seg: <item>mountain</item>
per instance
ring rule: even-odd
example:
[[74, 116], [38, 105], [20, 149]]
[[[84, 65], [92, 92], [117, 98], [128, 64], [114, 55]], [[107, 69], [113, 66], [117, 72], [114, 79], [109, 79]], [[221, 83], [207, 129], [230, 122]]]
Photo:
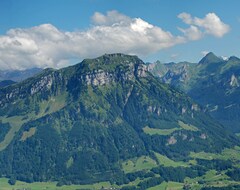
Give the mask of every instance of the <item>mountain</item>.
[[[0, 175], [29, 182], [38, 181], [59, 181], [58, 185], [76, 183], [84, 184], [102, 181], [109, 181], [113, 184], [127, 184], [140, 176], [149, 180], [140, 182], [141, 189], [145, 189], [153, 184], [157, 185], [164, 180], [171, 180], [183, 182], [184, 176], [199, 176], [205, 173], [206, 169], [197, 169], [196, 163], [186, 168], [176, 168], [180, 171], [185, 172], [174, 176], [167, 176], [172, 169], [162, 166], [158, 158], [166, 158], [181, 162], [187, 162], [192, 159], [191, 154], [203, 151], [213, 153], [219, 153], [225, 148], [229, 148], [239, 145], [239, 140], [232, 133], [227, 131], [209, 116], [185, 94], [171, 88], [152, 75], [147, 69], [146, 65], [138, 57], [121, 54], [107, 54], [95, 59], [85, 59], [79, 64], [58, 70], [46, 69], [37, 75], [16, 84], [0, 89]], [[134, 163], [143, 165], [143, 168], [135, 168]], [[159, 172], [165, 174], [165, 178], [159, 177]]]
[[0, 81], [0, 88], [8, 86], [16, 83], [17, 82], [15, 82], [11, 80], [2, 80], [4, 81]]
[[207, 112], [225, 126], [235, 132], [240, 132], [240, 102], [238, 97], [240, 97], [240, 88], [239, 84], [240, 76], [240, 59], [234, 56], [230, 57], [228, 60], [224, 60], [218, 57], [212, 53], [208, 53], [205, 57], [201, 59], [199, 63], [178, 63], [173, 65], [163, 64], [167, 68], [166, 72], [160, 75], [156, 74], [159, 68], [155, 67], [150, 67], [151, 72], [160, 77], [162, 81], [167, 83], [187, 93], [191, 98], [204, 107]]
[[7, 71], [0, 70], [0, 81], [7, 80], [11, 80], [17, 82], [23, 81], [24, 80], [42, 71], [42, 69], [40, 68], [31, 68], [33, 69], [19, 70], [5, 70]]
[[195, 71], [196, 64], [187, 62], [173, 63], [168, 63], [164, 64], [155, 62], [157, 63], [150, 64], [148, 67], [148, 70], [154, 75], [160, 77], [161, 81], [165, 83], [170, 84], [180, 89], [187, 89], [190, 87], [194, 77], [196, 70]]
[[206, 55], [206, 56], [202, 58], [199, 62], [199, 64], [208, 64], [219, 63], [223, 61], [223, 59], [216, 56], [214, 53], [210, 52], [207, 54]]

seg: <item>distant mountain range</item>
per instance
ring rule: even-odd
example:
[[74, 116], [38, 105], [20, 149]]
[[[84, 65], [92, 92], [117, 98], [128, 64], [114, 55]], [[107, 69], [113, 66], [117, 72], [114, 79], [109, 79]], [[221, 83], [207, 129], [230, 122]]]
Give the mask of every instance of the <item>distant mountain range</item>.
[[[0, 175], [29, 182], [38, 181], [58, 181], [58, 185], [75, 183], [82, 184], [104, 181], [109, 181], [119, 188], [128, 189], [143, 189], [160, 184], [164, 181], [174, 181], [183, 183], [186, 177], [194, 178], [198, 176], [203, 176], [207, 171], [221, 167], [225, 168], [223, 175], [232, 167], [233, 161], [213, 160], [211, 165], [193, 159], [193, 154], [200, 152], [220, 153], [227, 148], [232, 148], [239, 144], [239, 139], [206, 114], [203, 109], [185, 94], [161, 82], [159, 78], [155, 77], [147, 70], [147, 66], [138, 57], [121, 54], [108, 54], [94, 59], [87, 59], [76, 65], [58, 70], [50, 69], [45, 69], [41, 73], [16, 84], [0, 89]], [[188, 82], [193, 85], [191, 78], [206, 80], [204, 76], [213, 76], [212, 64], [205, 60], [195, 66], [199, 70], [191, 69], [190, 63], [183, 63], [180, 70], [173, 64], [178, 74], [177, 78], [182, 79], [179, 84]], [[230, 89], [238, 89], [237, 73], [231, 74], [226, 84]], [[169, 69], [170, 65], [166, 65], [166, 73], [161, 76], [163, 80], [173, 82], [176, 78], [166, 78], [171, 75]], [[135, 181], [139, 176], [143, 176], [135, 188], [130, 182]], [[166, 161], [177, 164], [175, 168], [163, 165]], [[222, 60], [221, 64], [226, 66], [221, 71], [229, 70], [229, 65]], [[208, 85], [201, 84], [208, 90]], [[173, 69], [173, 76], [177, 74]], [[210, 72], [206, 75], [203, 71]], [[213, 65], [218, 68], [218, 64]], [[194, 91], [189, 91], [190, 95]], [[206, 58], [213, 55], [209, 54]]]
[[204, 110], [220, 122], [225, 126], [235, 132], [240, 132], [240, 63], [240, 59], [234, 56], [229, 57], [227, 60], [217, 56], [210, 52], [197, 63], [190, 63], [186, 62], [165, 64], [158, 62], [149, 64], [149, 71], [160, 78], [162, 82], [170, 84], [170, 85], [187, 93], [192, 99], [198, 103], [203, 106]]
[[38, 73], [42, 71], [42, 69], [40, 68], [31, 68], [33, 69], [19, 70], [0, 70], [0, 87], [2, 87], [18, 82], [22, 81], [28, 78], [33, 76]]

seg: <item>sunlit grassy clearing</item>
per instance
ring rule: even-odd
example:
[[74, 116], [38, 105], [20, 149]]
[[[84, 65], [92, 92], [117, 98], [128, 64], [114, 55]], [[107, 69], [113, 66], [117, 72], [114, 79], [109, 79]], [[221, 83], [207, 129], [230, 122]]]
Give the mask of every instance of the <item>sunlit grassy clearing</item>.
[[191, 131], [197, 131], [200, 130], [196, 127], [190, 124], [185, 124], [184, 122], [180, 121], [178, 121], [179, 126], [183, 129]]
[[146, 189], [149, 190], [179, 190], [183, 189], [183, 186], [184, 184], [176, 182], [164, 182], [160, 184], [160, 185]]
[[28, 138], [29, 138], [34, 135], [36, 131], [36, 127], [34, 127], [30, 128], [28, 131], [24, 131], [22, 136], [20, 140], [20, 141], [24, 141]]
[[[67, 95], [68, 94], [64, 93], [63, 94], [49, 99], [48, 101], [44, 101], [41, 103], [40, 104], [40, 113], [37, 115], [34, 114], [34, 112], [28, 114], [25, 120], [23, 116], [4, 117], [0, 117], [0, 121], [3, 123], [9, 123], [11, 127], [10, 129], [4, 138], [5, 139], [1, 142], [0, 143], [0, 151], [4, 150], [11, 142], [15, 135], [21, 128], [23, 124], [31, 120], [32, 119], [36, 119], [59, 110], [64, 107], [66, 103], [66, 99]], [[36, 132], [32, 131], [30, 132], [34, 132], [33, 135]]]
[[20, 129], [22, 125], [25, 121], [24, 121], [22, 116], [15, 116], [11, 117], [0, 117], [1, 122], [4, 123], [9, 123], [11, 127], [10, 129], [4, 138], [5, 139], [1, 142], [0, 143], [0, 151], [4, 150], [11, 142], [15, 135]]
[[45, 115], [53, 113], [63, 108], [66, 104], [67, 93], [63, 93], [60, 95], [52, 97], [47, 100], [42, 101], [40, 104], [40, 111], [36, 117], [37, 118], [39, 118], [45, 116]]
[[[223, 173], [219, 173], [215, 170], [210, 170], [206, 172], [206, 174], [200, 177], [192, 178], [188, 178], [190, 177], [185, 178], [184, 182], [185, 184], [189, 184], [193, 189], [200, 189], [201, 185], [202, 186], [199, 182], [201, 181], [204, 185], [213, 186], [228, 186], [226, 185], [235, 184], [230, 181], [229, 182], [229, 177], [225, 174], [222, 172]], [[196, 188], [193, 188], [194, 187]]]
[[56, 182], [42, 182], [28, 183], [17, 181], [15, 185], [12, 185], [14, 186], [8, 184], [8, 179], [6, 178], [0, 178], [0, 186], [1, 190], [5, 190], [22, 189], [26, 188], [25, 189], [29, 188], [32, 190], [41, 190], [45, 189], [50, 190], [67, 190], [86, 189], [100, 189], [103, 187], [108, 188], [112, 187], [111, 186], [109, 182], [103, 182], [90, 185], [73, 185], [58, 187], [56, 186]]
[[122, 167], [124, 172], [127, 173], [129, 173], [143, 170], [148, 169], [152, 169], [152, 168], [157, 166], [157, 165], [156, 161], [155, 161], [149, 157], [147, 156], [141, 156], [141, 157], [129, 160], [126, 161], [122, 163]]
[[166, 167], [171, 167], [169, 166], [176, 167], [188, 167], [188, 163], [184, 162], [177, 162], [173, 160], [172, 160], [165, 156], [158, 153], [155, 153], [156, 156], [161, 166], [162, 165]]
[[190, 124], [185, 124], [184, 122], [180, 121], [178, 121], [178, 125], [181, 127], [177, 128], [165, 129], [151, 128], [147, 126], [143, 128], [143, 130], [146, 134], [153, 135], [171, 135], [173, 132], [181, 130], [193, 131], [197, 131], [200, 130], [196, 127]]
[[153, 135], [169, 135], [173, 133], [175, 131], [180, 130], [180, 128], [164, 129], [149, 128], [148, 126], [147, 126], [143, 128], [143, 130], [146, 134]]
[[234, 162], [239, 161], [240, 161], [240, 147], [236, 146], [235, 147], [230, 149], [230, 148], [225, 149], [219, 154], [212, 153], [200, 152], [197, 153], [193, 152], [190, 153], [190, 157], [195, 158], [209, 160], [215, 159], [230, 160]]

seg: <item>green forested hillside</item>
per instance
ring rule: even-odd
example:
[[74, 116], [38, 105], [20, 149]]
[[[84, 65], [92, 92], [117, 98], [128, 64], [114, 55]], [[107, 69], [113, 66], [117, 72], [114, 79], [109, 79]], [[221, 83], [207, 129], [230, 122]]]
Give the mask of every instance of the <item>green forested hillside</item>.
[[[164, 181], [174, 181], [183, 183], [186, 177], [194, 178], [205, 174], [209, 168], [221, 171], [215, 164], [207, 167], [190, 163], [192, 153], [203, 152], [215, 154], [220, 153], [225, 149], [239, 145], [239, 140], [232, 133], [227, 131], [207, 114], [185, 94], [171, 88], [166, 84], [162, 83], [148, 71], [146, 66], [138, 57], [119, 54], [103, 55], [95, 59], [88, 59], [76, 65], [59, 70], [47, 69], [38, 75], [16, 84], [0, 89], [0, 176], [29, 182], [40, 181], [58, 181], [58, 185], [71, 184], [81, 184], [96, 183], [102, 181], [108, 181], [123, 188], [122, 184], [128, 184], [140, 178], [147, 179], [139, 182], [138, 186], [142, 189], [157, 185]], [[168, 165], [163, 167], [161, 162], [167, 163], [170, 159], [173, 162], [185, 163], [183, 167], [177, 164], [175, 168]], [[219, 165], [227, 165], [224, 169], [233, 168], [231, 160], [230, 163], [223, 163]], [[171, 172], [177, 172], [173, 176]]]

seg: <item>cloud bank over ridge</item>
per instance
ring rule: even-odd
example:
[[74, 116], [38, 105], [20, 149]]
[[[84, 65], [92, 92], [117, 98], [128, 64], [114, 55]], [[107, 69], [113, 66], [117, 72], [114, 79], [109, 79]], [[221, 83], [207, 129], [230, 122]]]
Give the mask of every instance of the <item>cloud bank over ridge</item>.
[[114, 10], [103, 14], [96, 11], [91, 19], [93, 24], [90, 28], [80, 31], [62, 31], [51, 24], [44, 24], [30, 28], [18, 28], [9, 30], [5, 35], [0, 36], [0, 69], [24, 69], [34, 67], [39, 67], [43, 68], [48, 67], [58, 68], [69, 65], [71, 60], [96, 57], [105, 53], [111, 53], [120, 52], [128, 54], [135, 54], [139, 56], [145, 56], [179, 44], [194, 40], [199, 40], [207, 35], [211, 35], [215, 37], [222, 37], [231, 29], [228, 25], [222, 22], [218, 16], [214, 13], [209, 13], [203, 18], [192, 17], [189, 13], [182, 13], [177, 16], [186, 24], [190, 27], [185, 29], [179, 28], [183, 35], [174, 35], [170, 32], [164, 30], [158, 26], [155, 26], [139, 18], [131, 18]]

